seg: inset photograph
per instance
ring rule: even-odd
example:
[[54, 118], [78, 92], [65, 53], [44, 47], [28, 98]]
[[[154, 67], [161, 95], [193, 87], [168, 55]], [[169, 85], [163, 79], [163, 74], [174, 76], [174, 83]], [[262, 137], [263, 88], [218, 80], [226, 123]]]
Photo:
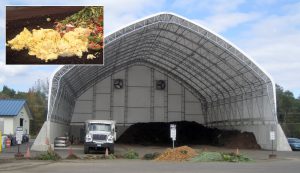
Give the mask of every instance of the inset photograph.
[[103, 6], [6, 6], [6, 64], [10, 65], [35, 64], [103, 64], [104, 28], [104, 23], [103, 18], [104, 10]]

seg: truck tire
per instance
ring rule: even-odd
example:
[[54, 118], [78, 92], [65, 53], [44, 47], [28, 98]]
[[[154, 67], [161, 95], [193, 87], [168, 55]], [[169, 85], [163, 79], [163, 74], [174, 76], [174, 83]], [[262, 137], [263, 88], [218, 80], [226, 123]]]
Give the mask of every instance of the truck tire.
[[89, 154], [89, 147], [84, 146], [84, 154]]

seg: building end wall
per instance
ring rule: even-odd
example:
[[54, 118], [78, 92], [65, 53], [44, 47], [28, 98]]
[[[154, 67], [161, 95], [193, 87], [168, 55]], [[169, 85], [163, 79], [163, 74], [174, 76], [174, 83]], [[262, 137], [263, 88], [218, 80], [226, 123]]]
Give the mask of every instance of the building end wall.
[[38, 135], [34, 141], [33, 146], [32, 144], [31, 150], [36, 151], [47, 151], [47, 150], [49, 147], [49, 145], [47, 145], [47, 123], [48, 125], [47, 121], [45, 121]]
[[47, 151], [50, 146], [50, 144], [53, 149], [53, 145], [55, 137], [64, 136], [69, 130], [69, 126], [53, 122], [49, 121], [45, 121], [40, 131], [31, 148], [31, 150], [38, 151]]
[[282, 129], [281, 125], [278, 124], [277, 127], [277, 151], [292, 151], [290, 146], [284, 133]]

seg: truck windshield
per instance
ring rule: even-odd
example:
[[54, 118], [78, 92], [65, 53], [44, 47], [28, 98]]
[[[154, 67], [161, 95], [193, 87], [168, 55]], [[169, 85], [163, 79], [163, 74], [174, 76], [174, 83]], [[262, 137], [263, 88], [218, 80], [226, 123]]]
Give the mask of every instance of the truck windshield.
[[111, 125], [109, 124], [104, 124], [92, 123], [94, 124], [90, 124], [89, 127], [89, 131], [111, 131]]

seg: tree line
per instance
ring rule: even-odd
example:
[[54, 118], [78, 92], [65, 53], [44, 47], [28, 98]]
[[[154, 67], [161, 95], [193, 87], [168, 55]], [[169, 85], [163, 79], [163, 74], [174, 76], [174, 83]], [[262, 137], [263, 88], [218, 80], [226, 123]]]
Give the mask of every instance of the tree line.
[[292, 122], [290, 121], [289, 123], [300, 123], [300, 97], [299, 95], [297, 99], [292, 92], [288, 90], [284, 90], [284, 88], [279, 85], [276, 85], [276, 90], [277, 108], [277, 114], [279, 122], [283, 123], [287, 123], [287, 118], [292, 118]]

